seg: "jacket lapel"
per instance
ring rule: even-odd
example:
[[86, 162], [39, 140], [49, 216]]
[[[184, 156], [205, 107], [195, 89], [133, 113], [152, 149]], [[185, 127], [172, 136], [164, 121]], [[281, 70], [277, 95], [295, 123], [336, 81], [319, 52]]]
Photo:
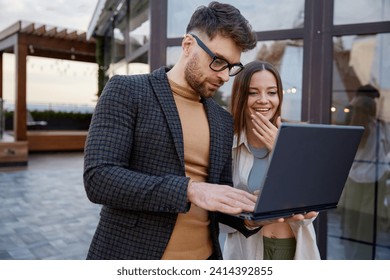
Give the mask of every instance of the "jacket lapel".
[[[182, 128], [178, 112], [166, 74], [167, 68], [160, 68], [152, 73], [150, 81], [154, 92], [161, 105], [161, 108], [164, 113], [168, 126], [171, 132], [176, 150], [184, 170], [185, 165], [184, 160], [184, 148]], [[216, 182], [219, 180], [218, 175], [221, 171], [218, 164], [223, 161], [222, 155], [223, 155], [224, 132], [221, 124], [223, 122], [219, 113], [219, 108], [216, 108], [217, 104], [210, 98], [202, 98], [202, 101], [206, 109], [210, 132], [210, 151], [209, 174], [209, 180]]]
[[166, 74], [167, 68], [160, 68], [152, 73], [150, 81], [153, 88], [153, 91], [158, 100], [161, 105], [161, 108], [164, 114], [174, 142], [175, 148], [184, 170], [184, 147], [182, 129], [180, 120], [176, 105], [169, 84]]
[[210, 151], [209, 174], [209, 180], [212, 181], [219, 182], [219, 177], [213, 177], [220, 173], [220, 169], [218, 163], [224, 162], [222, 157], [223, 153], [224, 134], [222, 126], [223, 121], [221, 119], [218, 108], [216, 108], [217, 104], [213, 100], [209, 98], [205, 99], [203, 98], [202, 100], [205, 106], [209, 124], [210, 136]]

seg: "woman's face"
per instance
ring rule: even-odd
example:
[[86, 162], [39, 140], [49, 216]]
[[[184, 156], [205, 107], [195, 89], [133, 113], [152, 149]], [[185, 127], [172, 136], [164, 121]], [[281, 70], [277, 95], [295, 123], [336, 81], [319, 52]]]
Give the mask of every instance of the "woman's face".
[[273, 118], [276, 112], [280, 102], [278, 94], [277, 82], [273, 74], [267, 70], [263, 70], [253, 74], [250, 82], [248, 98], [247, 107], [247, 119], [250, 123], [251, 118], [250, 115], [259, 112], [269, 120]]

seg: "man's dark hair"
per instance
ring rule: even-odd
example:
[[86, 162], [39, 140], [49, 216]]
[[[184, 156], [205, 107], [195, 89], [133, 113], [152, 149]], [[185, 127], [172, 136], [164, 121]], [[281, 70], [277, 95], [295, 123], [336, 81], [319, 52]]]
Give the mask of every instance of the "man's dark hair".
[[241, 48], [243, 52], [252, 49], [256, 46], [257, 40], [256, 35], [248, 21], [242, 15], [240, 11], [236, 8], [234, 6], [213, 1], [207, 6], [199, 6], [192, 16], [185, 32], [197, 31], [205, 33], [212, 40], [215, 36], [219, 34], [225, 37], [229, 37]]

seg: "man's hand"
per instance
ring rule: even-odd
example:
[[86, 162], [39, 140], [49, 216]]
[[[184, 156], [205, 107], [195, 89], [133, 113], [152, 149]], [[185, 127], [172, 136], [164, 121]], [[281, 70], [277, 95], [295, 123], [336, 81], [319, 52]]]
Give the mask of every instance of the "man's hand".
[[221, 185], [202, 182], [191, 182], [187, 190], [188, 200], [199, 207], [209, 211], [218, 211], [223, 213], [235, 215], [244, 212], [253, 212], [257, 196], [242, 190], [236, 189], [227, 185]]

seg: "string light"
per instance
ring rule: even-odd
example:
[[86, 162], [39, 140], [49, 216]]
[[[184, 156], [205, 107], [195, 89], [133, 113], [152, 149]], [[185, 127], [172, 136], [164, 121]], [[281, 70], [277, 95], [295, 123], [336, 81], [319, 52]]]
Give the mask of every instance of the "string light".
[[293, 87], [289, 88], [283, 90], [283, 94], [293, 94], [297, 93], [297, 89], [294, 85]]

